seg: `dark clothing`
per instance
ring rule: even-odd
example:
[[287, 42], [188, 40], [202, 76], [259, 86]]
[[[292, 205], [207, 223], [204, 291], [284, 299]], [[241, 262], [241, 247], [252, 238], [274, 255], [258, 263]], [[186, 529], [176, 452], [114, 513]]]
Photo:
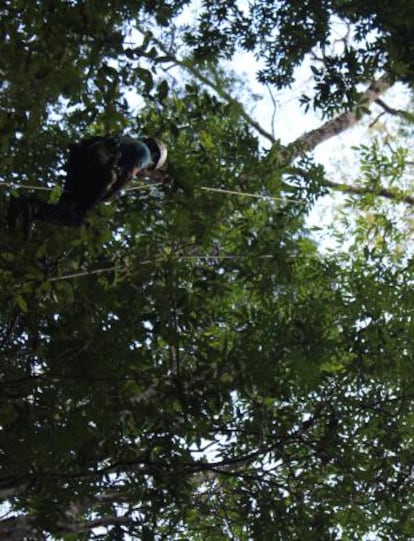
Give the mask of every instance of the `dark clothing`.
[[[80, 226], [84, 221], [88, 211], [97, 205], [103, 197], [110, 184], [114, 182], [115, 173], [114, 168], [118, 153], [114, 144], [112, 148], [105, 148], [113, 151], [107, 153], [106, 159], [99, 162], [98, 145], [103, 145], [106, 139], [99, 137], [94, 137], [70, 146], [67, 168], [67, 178], [58, 204], [52, 204], [31, 199], [34, 210], [34, 218], [43, 221], [54, 222], [70, 226]], [[95, 148], [95, 152], [90, 151]]]
[[61, 225], [72, 226], [76, 227], [82, 225], [86, 218], [88, 209], [81, 208], [78, 205], [67, 203], [60, 201], [56, 204], [47, 203], [39, 200], [31, 199], [27, 199], [27, 205], [32, 207], [29, 213], [29, 219], [36, 221], [43, 221], [53, 223], [57, 223]]
[[9, 225], [14, 225], [22, 212], [27, 220], [37, 220], [51, 222], [71, 226], [80, 226], [84, 221], [88, 212], [99, 203], [113, 196], [132, 180], [134, 169], [142, 169], [151, 163], [151, 155], [147, 146], [141, 142], [128, 137], [95, 137], [83, 140], [79, 143], [70, 145], [67, 169], [67, 179], [58, 204], [51, 204], [32, 198], [21, 197], [17, 200], [11, 200], [9, 208], [8, 219]]

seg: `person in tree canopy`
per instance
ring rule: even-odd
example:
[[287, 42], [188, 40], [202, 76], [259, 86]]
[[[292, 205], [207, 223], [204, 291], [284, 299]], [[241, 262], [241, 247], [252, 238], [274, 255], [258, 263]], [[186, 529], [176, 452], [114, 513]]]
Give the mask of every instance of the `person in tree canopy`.
[[111, 198], [131, 182], [134, 177], [141, 171], [145, 169], [151, 170], [158, 169], [165, 164], [167, 157], [167, 147], [159, 140], [152, 137], [140, 140], [127, 136], [112, 136], [87, 138], [69, 146], [69, 156], [67, 166], [67, 177], [63, 191], [57, 204], [47, 203], [31, 197], [12, 197], [10, 201], [7, 216], [8, 225], [15, 230], [21, 223], [26, 229], [30, 223], [37, 220], [71, 226], [80, 226], [86, 218], [88, 212], [98, 204]]

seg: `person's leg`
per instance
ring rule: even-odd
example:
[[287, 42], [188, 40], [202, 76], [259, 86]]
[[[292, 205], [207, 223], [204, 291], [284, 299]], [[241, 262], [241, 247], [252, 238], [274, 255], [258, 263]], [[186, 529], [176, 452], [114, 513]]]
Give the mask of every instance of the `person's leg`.
[[75, 177], [72, 173], [68, 174], [68, 178], [63, 191], [59, 200], [59, 205], [73, 207], [87, 211], [95, 207], [99, 202], [103, 200], [104, 195], [108, 189], [116, 180], [116, 174], [112, 171], [105, 171], [94, 172], [86, 171], [81, 176]]
[[24, 233], [25, 237], [28, 237], [30, 228], [31, 219], [29, 215], [30, 213], [30, 209], [27, 203], [27, 199], [25, 197], [21, 197], [17, 198], [11, 195], [9, 202], [7, 210], [7, 216], [6, 218], [8, 226], [13, 230], [20, 231]]
[[36, 199], [23, 197], [17, 198], [11, 197], [8, 210], [7, 221], [9, 227], [15, 230], [21, 230], [27, 233], [33, 221], [41, 221], [76, 227], [81, 225], [84, 221], [86, 217], [86, 210], [71, 204], [60, 203], [54, 204], [47, 203]]
[[27, 201], [31, 207], [32, 219], [47, 222], [76, 227], [81, 225], [85, 220], [87, 211], [78, 206], [69, 204], [62, 203], [52, 204], [32, 199], [32, 200]]
[[29, 230], [31, 221], [37, 220], [71, 226], [79, 226], [84, 222], [87, 212], [93, 208], [103, 199], [105, 194], [116, 181], [115, 163], [119, 157], [119, 141], [115, 138], [94, 137], [83, 141], [78, 144], [71, 145], [69, 155], [67, 167], [67, 178], [58, 204], [52, 204], [30, 197], [23, 197], [17, 198], [11, 197], [7, 217], [7, 221], [10, 227], [14, 229]]

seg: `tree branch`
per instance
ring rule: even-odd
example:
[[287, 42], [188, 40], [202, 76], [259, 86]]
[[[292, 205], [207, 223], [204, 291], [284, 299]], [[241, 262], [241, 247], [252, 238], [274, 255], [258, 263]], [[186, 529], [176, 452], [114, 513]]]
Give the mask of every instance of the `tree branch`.
[[162, 42], [153, 36], [151, 37], [152, 41], [165, 55], [164, 60], [170, 61], [186, 70], [188, 72], [201, 82], [212, 89], [222, 98], [230, 104], [236, 107], [242, 118], [252, 127], [272, 143], [276, 142], [275, 136], [268, 132], [246, 112], [244, 106], [223, 88], [214, 82], [206, 76], [190, 61], [178, 58], [168, 50]]
[[[40, 532], [37, 526], [37, 522], [35, 518], [29, 515], [24, 515], [20, 516], [14, 516], [0, 522], [0, 539], [11, 541], [20, 541], [23, 539], [43, 539], [42, 532]], [[59, 522], [57, 526], [60, 535], [71, 534], [79, 534], [91, 532], [94, 528], [127, 524], [131, 522], [130, 518], [126, 516], [108, 516], [92, 520], [79, 522], [73, 521]]]
[[358, 107], [351, 111], [343, 113], [328, 121], [318, 128], [304, 134], [281, 150], [279, 146], [275, 146], [270, 150], [269, 159], [275, 163], [278, 167], [283, 167], [287, 166], [300, 156], [314, 149], [320, 144], [329, 139], [347, 130], [355, 125], [360, 120], [360, 110], [361, 106], [368, 107], [374, 102], [378, 100], [380, 95], [384, 93], [390, 86], [390, 82], [387, 76], [383, 75], [380, 79], [371, 83], [367, 90], [363, 93]]
[[0, 539], [11, 541], [20, 541], [23, 539], [39, 539], [41, 533], [37, 527], [34, 519], [26, 514], [22, 516], [11, 517], [0, 522]]
[[396, 191], [384, 188], [379, 190], [375, 188], [360, 186], [350, 185], [343, 183], [338, 183], [325, 179], [322, 184], [328, 187], [340, 192], [360, 195], [370, 195], [370, 194], [391, 200], [407, 203], [409, 205], [414, 206], [414, 196], [406, 195], [407, 196], [402, 195]]
[[[339, 192], [357, 195], [373, 195], [377, 196], [398, 202], [403, 202], [411, 206], [414, 206], [414, 196], [406, 195], [400, 190], [383, 188], [379, 189], [374, 187], [360, 186], [349, 184], [336, 182], [326, 179], [320, 181], [322, 185]], [[296, 173], [304, 178], [308, 174], [307, 171], [297, 167], [292, 167], [289, 172]]]
[[17, 310], [15, 314], [13, 316], [1, 340], [0, 345], [0, 349], [2, 349], [6, 347], [9, 343], [15, 331], [19, 321], [20, 317], [22, 314], [21, 310]]
[[379, 98], [378, 97], [375, 101], [385, 112], [394, 116], [399, 116], [408, 120], [412, 122], [413, 120], [413, 116], [410, 112], [390, 107], [386, 102]]

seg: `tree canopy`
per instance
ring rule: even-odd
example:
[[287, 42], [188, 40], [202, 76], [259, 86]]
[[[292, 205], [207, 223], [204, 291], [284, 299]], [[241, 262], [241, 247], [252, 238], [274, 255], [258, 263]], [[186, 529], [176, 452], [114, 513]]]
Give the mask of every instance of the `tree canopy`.
[[[407, 1], [233, 1], [5, 0], [0, 10], [2, 28], [0, 107], [0, 221], [0, 349], [0, 453], [1, 539], [284, 540], [412, 539], [414, 535], [413, 490], [413, 324], [412, 173], [411, 146], [413, 111], [396, 107], [386, 94], [392, 87], [409, 94], [413, 86], [414, 8]], [[140, 181], [116, 201], [99, 206], [79, 229], [35, 223], [29, 239], [6, 228], [5, 217], [9, 196], [28, 192], [53, 203], [61, 192], [69, 143], [85, 136], [119, 133], [159, 136], [169, 147], [169, 165], [149, 184]], [[230, 63], [241, 49], [257, 59], [257, 79], [274, 97], [284, 89], [295, 94], [298, 112], [319, 115], [320, 126], [283, 145], [279, 131], [254, 116], [254, 99]], [[356, 162], [351, 168], [336, 155], [334, 173], [314, 158], [314, 148], [359, 123], [370, 127], [365, 142], [352, 150]], [[318, 244], [320, 229], [308, 216], [327, 197], [333, 210], [328, 246]], [[294, 89], [299, 76], [307, 80], [305, 92]]]

